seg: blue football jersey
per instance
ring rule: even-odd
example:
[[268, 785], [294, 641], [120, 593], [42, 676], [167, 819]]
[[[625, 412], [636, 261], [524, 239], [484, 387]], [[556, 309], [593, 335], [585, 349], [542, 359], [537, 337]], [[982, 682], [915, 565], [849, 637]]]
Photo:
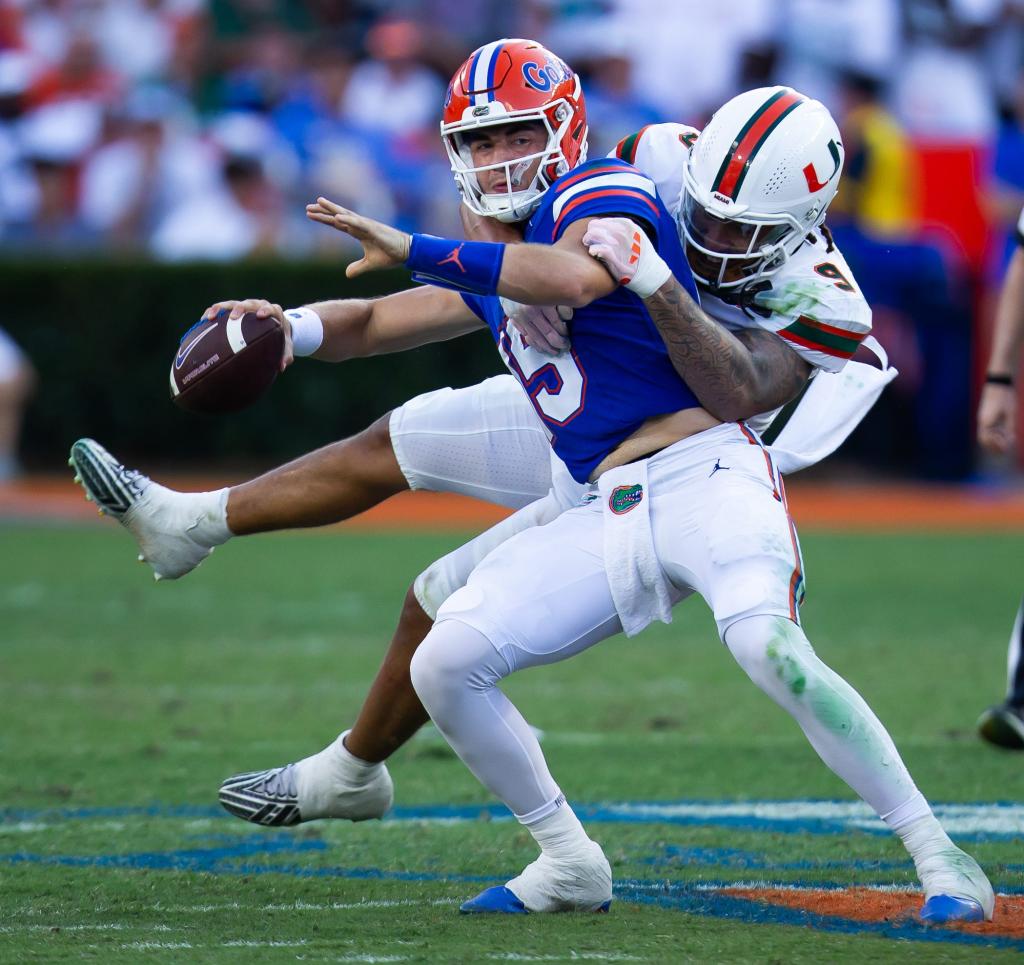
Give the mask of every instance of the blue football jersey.
[[[531, 348], [507, 321], [496, 296], [462, 295], [470, 309], [489, 325], [504, 361], [523, 387], [552, 436], [551, 445], [578, 482], [586, 481], [596, 466], [648, 418], [701, 405], [675, 371], [661, 337], [639, 297], [622, 286], [610, 294], [576, 310], [570, 324], [571, 350], [554, 359]], [[679, 241], [675, 223], [658, 197], [653, 182], [633, 166], [614, 158], [586, 162], [555, 181], [525, 228], [526, 242], [554, 244], [574, 221], [591, 217], [628, 216], [648, 224], [654, 233], [652, 240], [678, 280], [696, 300], [700, 299]]]

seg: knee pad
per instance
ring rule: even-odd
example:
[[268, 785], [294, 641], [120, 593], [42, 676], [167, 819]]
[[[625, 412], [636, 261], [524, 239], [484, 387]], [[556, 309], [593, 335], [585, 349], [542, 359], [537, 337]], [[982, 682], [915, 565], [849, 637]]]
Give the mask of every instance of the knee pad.
[[455, 620], [449, 619], [436, 624], [415, 652], [410, 663], [410, 676], [414, 689], [426, 708], [431, 711], [430, 705], [459, 691], [488, 689], [508, 673], [508, 667], [488, 639], [472, 627]]

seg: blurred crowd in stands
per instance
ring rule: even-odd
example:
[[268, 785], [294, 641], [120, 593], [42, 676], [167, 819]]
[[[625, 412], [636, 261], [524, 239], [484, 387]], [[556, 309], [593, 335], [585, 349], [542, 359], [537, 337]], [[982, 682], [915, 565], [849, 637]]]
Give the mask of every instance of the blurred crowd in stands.
[[941, 434], [967, 438], [972, 327], [1011, 250], [1013, 226], [1024, 199], [1024, 0], [397, 0], [0, 0], [0, 255], [61, 257], [145, 252], [162, 261], [337, 254], [346, 239], [305, 221], [303, 204], [321, 194], [404, 228], [459, 234], [455, 192], [436, 130], [447, 78], [476, 45], [503, 36], [530, 36], [546, 43], [584, 76], [594, 157], [645, 124], [672, 119], [700, 126], [716, 106], [744, 88], [784, 82], [826, 102], [840, 123], [848, 151], [843, 191], [828, 220], [875, 309], [878, 331], [904, 373], [898, 383], [927, 417], [891, 432], [930, 433], [918, 471], [939, 476], [961, 475], [970, 458], [967, 448], [950, 459]]

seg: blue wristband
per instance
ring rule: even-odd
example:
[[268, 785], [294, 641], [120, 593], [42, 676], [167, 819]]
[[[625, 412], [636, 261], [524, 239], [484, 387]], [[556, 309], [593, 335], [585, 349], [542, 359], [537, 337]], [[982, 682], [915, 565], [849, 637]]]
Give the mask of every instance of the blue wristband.
[[505, 249], [505, 244], [451, 240], [415, 232], [412, 236], [409, 256], [405, 264], [413, 273], [413, 279], [419, 282], [481, 295], [496, 295]]

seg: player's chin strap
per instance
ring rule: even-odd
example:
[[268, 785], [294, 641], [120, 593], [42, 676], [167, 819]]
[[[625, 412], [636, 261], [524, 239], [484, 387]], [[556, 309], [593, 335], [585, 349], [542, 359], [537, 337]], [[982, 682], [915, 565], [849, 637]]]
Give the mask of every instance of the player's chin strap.
[[772, 309], [757, 304], [756, 299], [758, 295], [772, 289], [772, 282], [768, 279], [762, 279], [737, 288], [720, 288], [712, 287], [708, 289], [708, 294], [727, 304], [740, 308], [749, 317], [757, 316], [766, 318], [772, 315]]

